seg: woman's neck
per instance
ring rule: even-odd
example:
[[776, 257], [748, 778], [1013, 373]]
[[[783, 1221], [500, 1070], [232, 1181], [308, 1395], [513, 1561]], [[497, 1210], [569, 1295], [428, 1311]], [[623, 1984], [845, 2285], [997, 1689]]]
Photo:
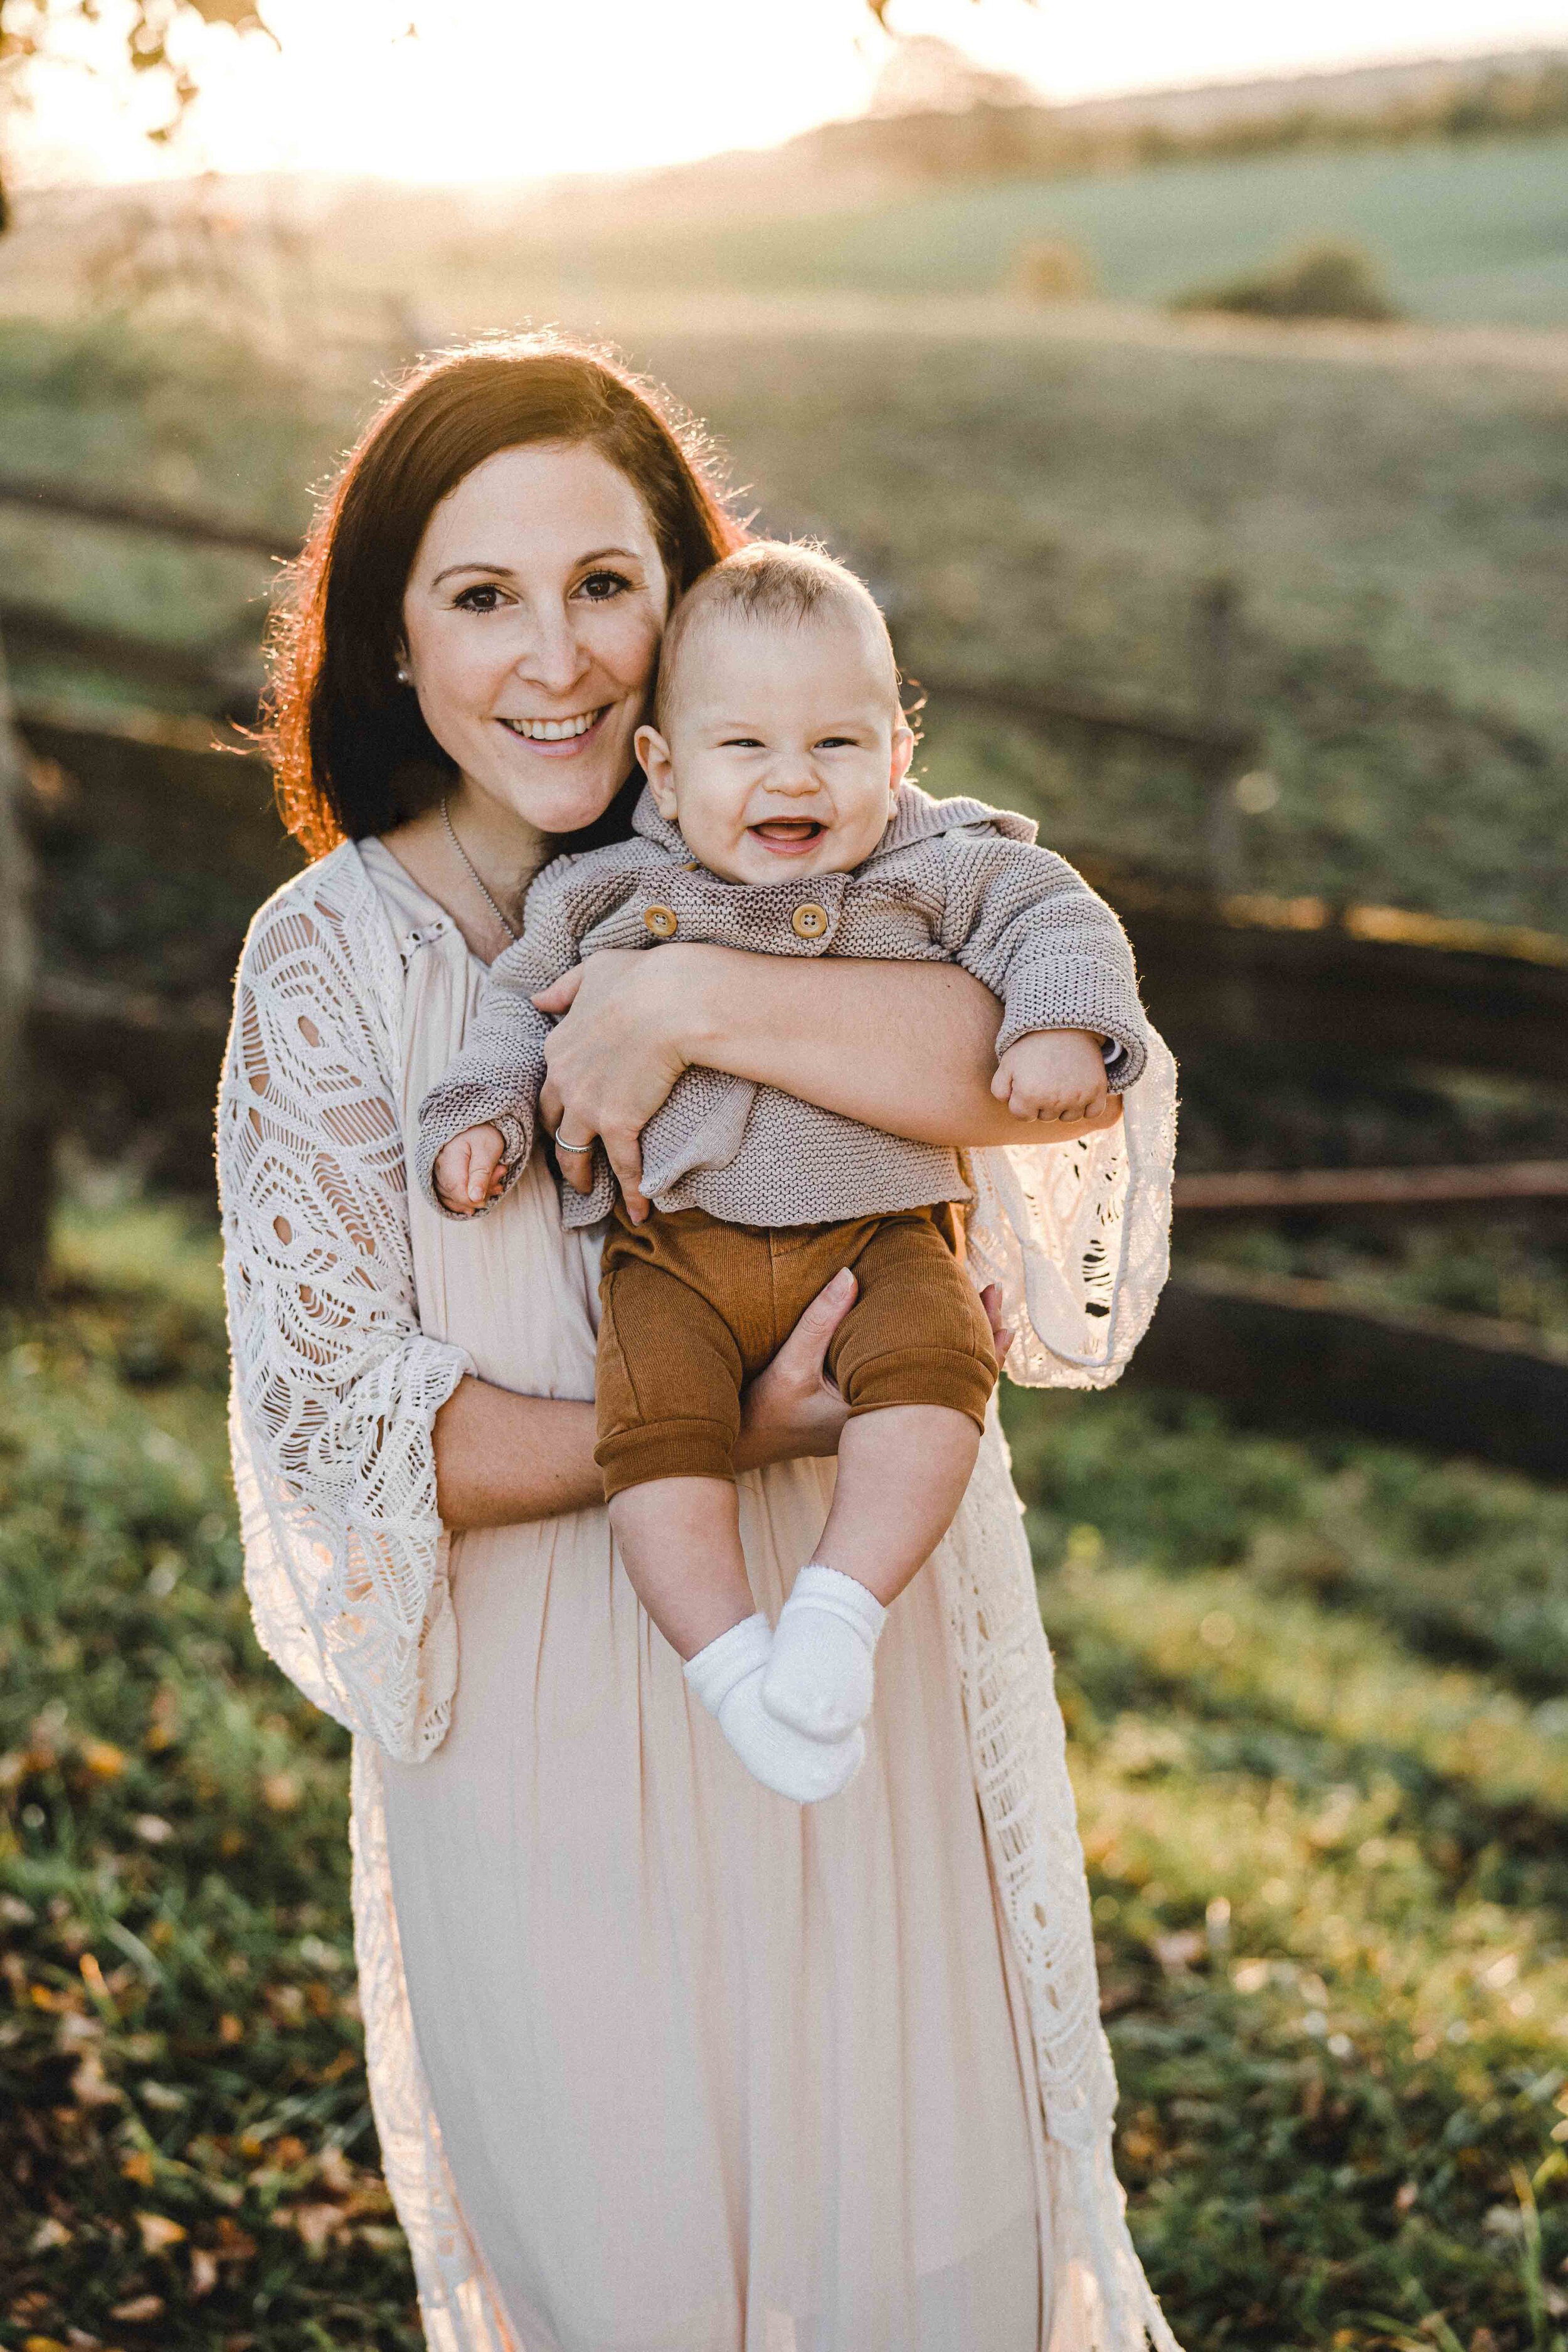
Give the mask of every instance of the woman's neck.
[[551, 858], [554, 840], [526, 819], [463, 779], [454, 785], [447, 798], [443, 828], [457, 837], [459, 859], [466, 854], [487, 887], [513, 919], [531, 879]]
[[552, 838], [463, 781], [441, 802], [382, 836], [411, 877], [451, 916], [472, 952], [489, 963], [515, 938], [528, 886], [553, 852]]

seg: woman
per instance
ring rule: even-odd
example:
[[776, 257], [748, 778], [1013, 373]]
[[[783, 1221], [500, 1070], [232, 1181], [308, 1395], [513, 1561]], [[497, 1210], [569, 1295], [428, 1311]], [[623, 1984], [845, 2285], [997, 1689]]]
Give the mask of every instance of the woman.
[[[260, 1639], [305, 1692], [353, 1729], [356, 1937], [376, 2120], [437, 2352], [1125, 2352], [1172, 2341], [1136, 2266], [1109, 2162], [1113, 2084], [1098, 2018], [1086, 1894], [1048, 1664], [1001, 1437], [994, 1423], [955, 1529], [889, 1625], [872, 1757], [844, 1797], [804, 1812], [752, 1783], [687, 1697], [679, 1663], [639, 1613], [613, 1553], [592, 1457], [595, 1250], [562, 1228], [550, 1175], [538, 1160], [494, 1213], [470, 1225], [442, 1220], [406, 1185], [402, 1139], [546, 856], [627, 827], [632, 752], [672, 598], [738, 537], [685, 436], [647, 390], [597, 356], [537, 339], [437, 360], [396, 393], [350, 457], [306, 547], [275, 666], [276, 747], [286, 817], [316, 861], [258, 915], [243, 956], [218, 1127], [236, 1381], [233, 1424], [247, 1574]], [[977, 1148], [971, 1255], [1034, 1327], [1011, 1349], [1015, 1375], [1100, 1385], [1124, 1363], [1163, 1280], [1173, 1095], [1167, 1055], [1131, 1095], [1121, 1129], [1016, 1147], [1017, 1125], [990, 1097], [995, 1001], [951, 966], [784, 961], [672, 943], [655, 955], [601, 956], [561, 985], [546, 1121], [579, 1143], [598, 1133], [635, 1196], [637, 1134], [684, 1066], [697, 1060], [910, 1136]], [[820, 1525], [840, 1412], [820, 1366], [853, 1286], [820, 1297], [748, 1400], [742, 1526], [758, 1602], [772, 1612]]]

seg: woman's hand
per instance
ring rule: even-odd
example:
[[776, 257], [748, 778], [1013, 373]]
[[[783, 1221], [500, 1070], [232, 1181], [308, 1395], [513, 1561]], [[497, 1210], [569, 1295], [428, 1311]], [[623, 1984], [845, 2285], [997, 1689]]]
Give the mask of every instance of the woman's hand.
[[[784, 1460], [835, 1454], [848, 1412], [842, 1396], [826, 1373], [825, 1357], [835, 1332], [855, 1301], [858, 1286], [853, 1273], [847, 1269], [836, 1276], [805, 1311], [774, 1358], [743, 1391], [742, 1426], [733, 1454], [737, 1469], [755, 1468]], [[1014, 1336], [1001, 1323], [999, 1289], [991, 1285], [981, 1294], [1000, 1362], [1005, 1359]]]
[[[614, 949], [595, 953], [531, 1000], [542, 1011], [560, 1017], [545, 1046], [548, 1076], [540, 1101], [546, 1129], [576, 1146], [601, 1139], [634, 1222], [646, 1218], [647, 1205], [641, 1191], [640, 1134], [689, 1065], [682, 1045], [680, 1012], [691, 959], [705, 953], [700, 946], [668, 945], [654, 952]], [[591, 1189], [593, 1161], [587, 1153], [570, 1152], [558, 1160], [563, 1180], [581, 1192]]]

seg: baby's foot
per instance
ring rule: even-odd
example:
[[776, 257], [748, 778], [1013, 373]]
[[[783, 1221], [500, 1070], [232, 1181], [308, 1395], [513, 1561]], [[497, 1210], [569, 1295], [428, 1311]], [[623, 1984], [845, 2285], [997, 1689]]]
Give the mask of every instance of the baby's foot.
[[686, 1663], [688, 1685], [715, 1717], [727, 1740], [754, 1778], [777, 1794], [802, 1805], [818, 1801], [842, 1791], [858, 1770], [865, 1756], [865, 1735], [856, 1727], [849, 1736], [831, 1743], [805, 1736], [771, 1715], [763, 1704], [762, 1687], [772, 1640], [766, 1618], [758, 1612], [721, 1635]]
[[874, 1696], [874, 1650], [888, 1612], [868, 1590], [855, 1580], [818, 1562], [802, 1569], [782, 1613], [762, 1687], [763, 1705], [775, 1720], [818, 1743], [837, 1743], [848, 1738], [869, 1712]]

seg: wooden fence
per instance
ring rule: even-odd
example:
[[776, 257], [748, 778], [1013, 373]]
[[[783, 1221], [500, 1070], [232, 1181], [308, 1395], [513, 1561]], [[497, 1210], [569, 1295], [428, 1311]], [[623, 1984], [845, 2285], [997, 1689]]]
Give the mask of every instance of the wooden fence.
[[[99, 718], [34, 705], [18, 712], [27, 779], [12, 798], [38, 873], [45, 954], [30, 985], [31, 1143], [35, 1164], [48, 1133], [76, 1128], [101, 1149], [144, 1137], [150, 1165], [184, 1184], [211, 1185], [211, 1110], [226, 1013], [226, 985], [246, 916], [298, 863], [274, 816], [268, 770], [240, 739], [203, 719]], [[1392, 909], [1179, 888], [1108, 870], [1093, 875], [1117, 902], [1133, 939], [1152, 1009], [1179, 1055], [1202, 1045], [1313, 1048], [1347, 1066], [1416, 1062], [1568, 1078], [1568, 942], [1542, 933], [1456, 923]], [[1216, 1394], [1253, 1416], [1292, 1424], [1335, 1421], [1559, 1476], [1568, 1475], [1568, 1360], [1521, 1328], [1354, 1307], [1321, 1285], [1247, 1276], [1181, 1261], [1135, 1368], [1135, 1378]], [[1176, 1199], [1181, 1229], [1223, 1215], [1447, 1214], [1568, 1199], [1568, 1167], [1554, 1161], [1493, 1170], [1290, 1171], [1184, 1177]], [[926, 681], [937, 704], [968, 703], [1039, 726], [1119, 735], [1193, 757], [1218, 810], [1215, 869], [1224, 882], [1223, 816], [1235, 774], [1258, 752], [1249, 730], [1108, 709], [1048, 693], [951, 679]], [[96, 964], [70, 931], [72, 877], [150, 857], [195, 886], [199, 904], [176, 975], [138, 967], [134, 938]], [[16, 642], [145, 682], [194, 688], [223, 709], [236, 673], [214, 652], [157, 647], [0, 601], [0, 625]], [[275, 534], [135, 499], [108, 499], [0, 477], [0, 501], [271, 556], [289, 552]], [[1215, 595], [1216, 629], [1229, 625], [1229, 605]]]

